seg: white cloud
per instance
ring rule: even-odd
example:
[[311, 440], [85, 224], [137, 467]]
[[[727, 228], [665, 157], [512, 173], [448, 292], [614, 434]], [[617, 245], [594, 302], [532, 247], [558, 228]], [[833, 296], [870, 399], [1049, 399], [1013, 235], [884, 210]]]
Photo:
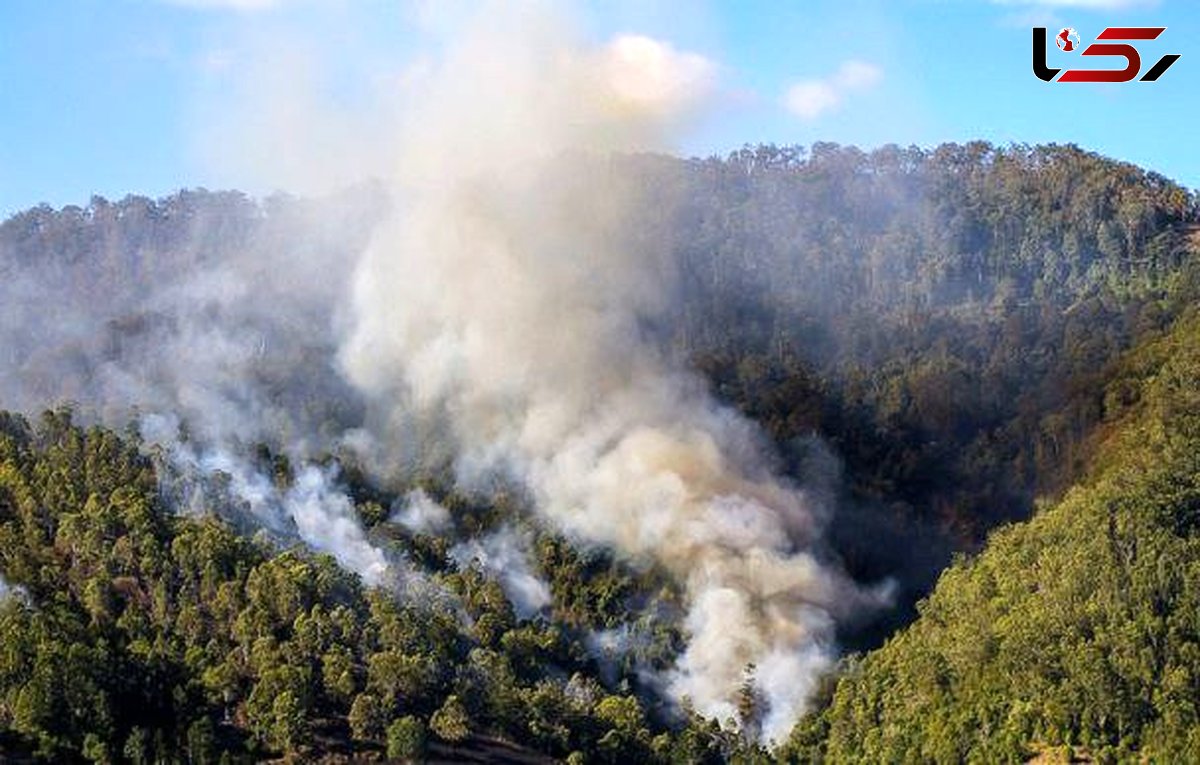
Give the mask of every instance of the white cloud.
[[606, 47], [601, 65], [609, 85], [620, 100], [644, 108], [673, 111], [693, 105], [703, 100], [712, 89], [716, 71], [714, 63], [698, 54], [676, 50], [671, 44], [640, 35], [623, 35], [617, 37]]
[[856, 60], [850, 60], [843, 63], [837, 75], [838, 83], [845, 89], [854, 89], [867, 88], [876, 84], [882, 77], [881, 69], [872, 64]]
[[842, 63], [835, 73], [826, 78], [802, 80], [792, 85], [784, 95], [783, 104], [792, 113], [802, 119], [811, 120], [836, 109], [841, 105], [848, 93], [870, 89], [882, 79], [883, 71], [876, 65], [858, 60], [849, 60]]

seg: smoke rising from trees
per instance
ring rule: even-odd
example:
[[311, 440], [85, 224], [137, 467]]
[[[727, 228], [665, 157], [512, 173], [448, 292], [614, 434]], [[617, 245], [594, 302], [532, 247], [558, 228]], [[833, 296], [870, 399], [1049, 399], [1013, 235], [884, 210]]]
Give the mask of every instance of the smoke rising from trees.
[[[822, 537], [831, 512], [829, 496], [782, 479], [765, 439], [751, 422], [714, 400], [699, 377], [662, 351], [650, 328], [676, 310], [678, 263], [669, 247], [642, 247], [625, 224], [633, 211], [671, 202], [652, 197], [621, 164], [630, 152], [663, 150], [714, 88], [714, 64], [654, 39], [626, 35], [600, 46], [585, 44], [557, 14], [533, 6], [503, 19], [488, 7], [444, 42], [442, 55], [407, 80], [393, 107], [375, 112], [399, 115], [385, 143], [371, 144], [375, 169], [393, 207], [385, 213], [366, 194], [333, 200], [349, 230], [311, 216], [293, 201], [266, 231], [222, 231], [223, 217], [189, 220], [192, 209], [145, 206], [147, 222], [186, 218], [185, 259], [111, 290], [87, 282], [70, 263], [23, 262], [5, 294], [6, 340], [13, 356], [0, 375], [21, 409], [68, 398], [105, 419], [140, 413], [143, 436], [183, 473], [220, 474], [229, 497], [262, 526], [325, 551], [373, 585], [394, 582], [398, 569], [364, 532], [334, 470], [307, 463], [315, 455], [349, 451], [385, 479], [444, 459], [467, 490], [506, 482], [520, 487], [542, 519], [584, 544], [611, 546], [628, 560], [659, 564], [685, 587], [687, 648], [661, 684], [677, 700], [721, 721], [737, 716], [737, 697], [751, 664], [765, 705], [761, 727], [767, 739], [782, 736], [800, 712], [816, 678], [832, 661], [835, 622], [885, 598], [882, 592], [861, 592], [825, 554]], [[283, 488], [247, 454], [261, 440], [273, 444], [297, 469]], [[521, 558], [525, 551], [497, 536], [460, 548], [461, 557]], [[522, 611], [533, 612], [546, 602], [545, 584], [523, 574], [508, 585], [524, 592]], [[56, 288], [66, 296], [52, 325], [35, 319]], [[128, 215], [131, 207], [104, 203], [79, 212], [83, 216]], [[164, 243], [112, 242], [112, 259]]]
[[614, 547], [627, 556], [660, 562], [687, 586], [689, 645], [666, 683], [673, 696], [720, 720], [736, 717], [735, 699], [749, 664], [760, 668], [759, 688], [768, 703], [763, 732], [771, 739], [783, 734], [798, 715], [812, 683], [831, 658], [834, 619], [880, 596], [860, 592], [819, 554], [829, 507], [773, 474], [771, 459], [755, 426], [713, 400], [699, 380], [664, 357], [641, 329], [668, 311], [676, 266], [665, 251], [646, 253], [625, 239], [620, 223], [631, 207], [655, 204], [616, 170], [607, 152], [660, 148], [709, 86], [705, 61], [646, 38], [621, 38], [598, 50], [573, 44], [558, 25], [539, 17], [506, 23], [485, 13], [456, 39], [412, 94], [417, 105], [400, 127], [389, 181], [399, 209], [377, 232], [356, 272], [351, 330], [339, 354], [346, 375], [383, 415], [382, 434], [398, 442], [432, 432], [449, 445], [460, 480], [471, 486], [499, 476], [527, 488], [539, 513], [580, 540]]

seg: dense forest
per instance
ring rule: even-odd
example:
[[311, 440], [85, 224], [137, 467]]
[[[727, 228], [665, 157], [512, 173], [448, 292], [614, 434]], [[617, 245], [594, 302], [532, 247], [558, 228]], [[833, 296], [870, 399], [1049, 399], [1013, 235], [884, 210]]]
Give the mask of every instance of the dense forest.
[[1200, 756], [1200, 550], [1197, 525], [1200, 494], [1200, 318], [1192, 308], [1165, 336], [1150, 339], [1121, 359], [1105, 389], [1107, 431], [1084, 479], [1059, 501], [1039, 508], [1032, 520], [995, 531], [981, 556], [956, 560], [921, 607], [919, 619], [877, 651], [849, 660], [824, 709], [799, 725], [786, 752], [798, 762], [1022, 762], [1041, 752], [1056, 752], [1065, 762], [1081, 756], [1097, 761], [1195, 762]]
[[[774, 751], [755, 736], [765, 711], [748, 674], [734, 720], [710, 720], [664, 699], [656, 680], [676, 662], [686, 635], [679, 583], [659, 567], [574, 540], [531, 514], [519, 493], [462, 493], [431, 444], [400, 474], [382, 474], [344, 437], [376, 416], [331, 363], [347, 264], [369, 239], [391, 202], [372, 185], [319, 201], [200, 191], [19, 213], [0, 226], [0, 410], [0, 499], [0, 753], [54, 761], [209, 762], [291, 757], [559, 759], [590, 762], [847, 761], [1015, 761], [1066, 750], [1103, 761], [1200, 759], [1200, 626], [1196, 622], [1195, 532], [1200, 273], [1195, 195], [1161, 176], [1072, 147], [969, 144], [933, 148], [750, 147], [720, 159], [629, 156], [612, 160], [655, 203], [628, 212], [628, 247], [670, 253], [677, 295], [644, 329], [666, 353], [700, 372], [713, 393], [763, 427], [788, 475], [805, 482], [818, 467], [836, 503], [828, 551], [860, 583], [893, 582], [891, 606], [838, 626], [841, 645], [855, 650], [822, 685], [812, 711]], [[210, 441], [234, 443], [278, 496], [293, 496], [318, 466], [336, 482], [368, 543], [406, 566], [402, 583], [367, 581], [243, 500], [236, 471], [210, 460], [181, 461], [157, 442], [165, 410], [172, 441], [200, 453]], [[447, 517], [413, 517], [416, 495]]]
[[[471, 746], [476, 753], [504, 754], [489, 737], [502, 736], [551, 755], [609, 761], [717, 761], [750, 745], [698, 717], [671, 733], [629, 689], [635, 666], [606, 661], [587, 629], [621, 625], [626, 597], [671, 584], [629, 571], [599, 552], [579, 553], [553, 534], [541, 534], [535, 544], [537, 567], [551, 587], [552, 603], [543, 617], [519, 620], [502, 588], [472, 562], [457, 567], [448, 557], [445, 539], [391, 532], [393, 543], [427, 565], [428, 580], [404, 600], [381, 588], [368, 588], [329, 558], [243, 536], [214, 515], [180, 516], [162, 505], [153, 460], [134, 441], [99, 427], [81, 429], [63, 412], [47, 412], [36, 428], [18, 416], [4, 415], [0, 425], [0, 555], [7, 584], [0, 613], [4, 646], [0, 669], [5, 746], [56, 761], [79, 758], [136, 762], [241, 760], [276, 753], [375, 752], [397, 758], [421, 758], [433, 742]], [[671, 656], [674, 628], [648, 620], [628, 628], [647, 638], [637, 654], [642, 661]], [[446, 498], [464, 526], [486, 524], [497, 508], [473, 508]]]

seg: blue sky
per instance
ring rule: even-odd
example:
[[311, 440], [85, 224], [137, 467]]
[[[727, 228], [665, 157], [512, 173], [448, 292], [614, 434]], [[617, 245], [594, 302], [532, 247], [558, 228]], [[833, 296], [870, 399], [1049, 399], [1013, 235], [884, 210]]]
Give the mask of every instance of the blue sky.
[[[716, 65], [720, 95], [706, 117], [683, 138], [682, 153], [721, 153], [753, 142], [802, 143], [829, 140], [869, 147], [889, 143], [923, 145], [980, 138], [997, 142], [1070, 142], [1154, 169], [1191, 187], [1200, 187], [1200, 154], [1193, 145], [1200, 114], [1200, 4], [1189, 0], [814, 0], [810, 2], [613, 0], [575, 6], [582, 33], [599, 41], [623, 32], [648, 35], [704, 56]], [[247, 69], [268, 49], [252, 41], [283, 38], [337, 66], [325, 79], [334, 101], [365, 98], [364, 81], [383, 71], [400, 71], [420, 49], [429, 0], [5, 0], [0, 9], [0, 216], [46, 201], [53, 205], [85, 204], [93, 193], [118, 198], [132, 192], [158, 196], [186, 186], [231, 187], [244, 180], [214, 158], [206, 132]], [[1030, 26], [1075, 27], [1086, 45], [1106, 26], [1168, 26], [1161, 40], [1141, 44], [1144, 70], [1166, 52], [1183, 57], [1159, 82], [1112, 85], [1046, 84], [1030, 73]], [[1052, 49], [1047, 53], [1051, 66], [1083, 66], [1081, 58]]]

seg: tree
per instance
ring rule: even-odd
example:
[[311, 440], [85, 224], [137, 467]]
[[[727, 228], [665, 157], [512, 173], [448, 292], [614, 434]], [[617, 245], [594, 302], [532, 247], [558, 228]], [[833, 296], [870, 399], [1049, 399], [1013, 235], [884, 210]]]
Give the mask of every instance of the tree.
[[424, 757], [426, 745], [426, 732], [424, 724], [417, 718], [411, 715], [396, 719], [388, 726], [386, 735], [387, 753], [388, 758], [416, 761]]
[[737, 700], [738, 723], [746, 739], [750, 741], [757, 740], [761, 731], [764, 701], [756, 683], [756, 666], [752, 663], [745, 667], [743, 681], [738, 693]]
[[187, 732], [187, 748], [189, 765], [209, 765], [216, 761], [216, 738], [214, 725], [209, 717], [205, 716], [198, 719], [189, 726]]
[[322, 659], [322, 677], [326, 693], [335, 700], [344, 703], [349, 702], [354, 696], [357, 686], [354, 668], [354, 659], [349, 649], [344, 646], [335, 646], [325, 653]]
[[85, 736], [82, 748], [82, 753], [85, 758], [96, 763], [108, 763], [111, 759], [107, 743], [96, 733], [89, 733]]
[[133, 765], [146, 765], [149, 761], [150, 736], [145, 728], [137, 726], [130, 731], [122, 751], [123, 756]]
[[384, 650], [376, 653], [369, 658], [367, 687], [379, 700], [384, 709], [389, 711], [393, 710], [403, 703], [411, 704], [420, 701], [433, 683], [436, 676], [436, 668], [430, 660], [423, 656], [407, 654], [392, 650]]
[[354, 738], [363, 741], [377, 741], [382, 737], [384, 724], [386, 719], [385, 712], [379, 701], [374, 695], [367, 693], [360, 693], [354, 700], [349, 712], [348, 719]]
[[1192, 585], [1200, 576], [1200, 362], [1200, 313], [1178, 322], [1170, 333], [1133, 351], [1117, 369], [1117, 387], [1133, 395], [1114, 397], [1109, 434], [1094, 462], [1092, 475], [1056, 503], [1046, 503], [1030, 521], [998, 530], [978, 557], [960, 559], [944, 572], [916, 621], [842, 675], [819, 720], [804, 720], [793, 733], [789, 757], [802, 761], [822, 756], [831, 761], [1024, 761], [1036, 755], [1084, 746], [1101, 760], [1191, 761], [1200, 741], [1200, 631], [1196, 631], [1200, 592]]
[[272, 706], [272, 723], [269, 740], [272, 746], [278, 750], [286, 752], [293, 752], [307, 740], [307, 726], [304, 709], [299, 700], [291, 691], [285, 691], [276, 697]]
[[430, 720], [430, 729], [440, 738], [451, 743], [457, 743], [466, 739], [470, 733], [470, 722], [467, 712], [457, 696], [452, 694], [448, 696], [441, 708], [434, 713]]

